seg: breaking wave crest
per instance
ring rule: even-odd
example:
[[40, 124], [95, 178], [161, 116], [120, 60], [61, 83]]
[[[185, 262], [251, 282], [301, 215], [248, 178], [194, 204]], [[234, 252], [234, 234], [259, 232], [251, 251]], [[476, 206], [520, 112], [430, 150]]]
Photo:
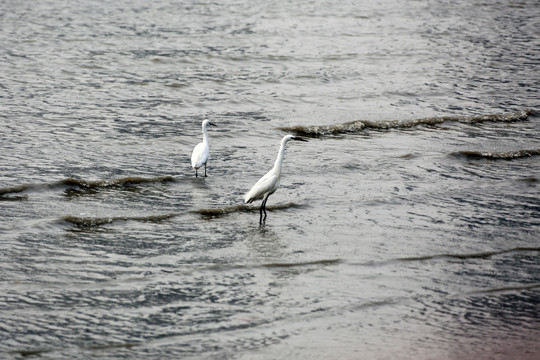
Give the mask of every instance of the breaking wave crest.
[[127, 216], [105, 217], [88, 217], [66, 216], [61, 219], [64, 221], [70, 223], [80, 228], [92, 228], [121, 221], [153, 222], [157, 223], [166, 220], [170, 219], [179, 215], [172, 213], [170, 214], [157, 215], [143, 216]]
[[18, 194], [25, 191], [26, 190], [31, 186], [27, 184], [22, 185], [3, 188], [0, 188], [0, 201], [18, 201], [27, 199], [27, 197], [25, 196], [13, 196], [13, 194]]
[[122, 178], [107, 180], [89, 180], [69, 178], [50, 183], [42, 184], [24, 184], [10, 187], [0, 188], [0, 198], [4, 197], [5, 200], [7, 195], [21, 193], [28, 190], [53, 189], [65, 187], [72, 188], [82, 191], [89, 191], [115, 187], [128, 187], [141, 184], [169, 182], [175, 179], [171, 176], [149, 177], [141, 177], [132, 176]]
[[[95, 228], [117, 222], [133, 221], [140, 222], [146, 222], [157, 223], [190, 213], [202, 215], [204, 218], [208, 219], [222, 216], [236, 212], [258, 212], [260, 208], [242, 204], [225, 207], [219, 208], [198, 209], [185, 212], [163, 214], [159, 215], [135, 216], [121, 216], [95, 217], [65, 216], [60, 219], [60, 221], [66, 222], [78, 228], [83, 229]], [[302, 206], [294, 203], [287, 203], [283, 204], [278, 204], [266, 207], [267, 210], [272, 211], [298, 207]]]
[[475, 160], [487, 159], [488, 160], [510, 160], [522, 158], [527, 158], [540, 155], [540, 149], [533, 149], [529, 150], [521, 150], [505, 152], [491, 152], [469, 151], [460, 151], [451, 154], [458, 157], [464, 157], [468, 159]]
[[532, 110], [523, 110], [518, 112], [472, 116], [450, 116], [436, 117], [408, 120], [391, 120], [381, 121], [359, 120], [333, 125], [309, 126], [304, 126], [300, 125], [289, 127], [282, 127], [278, 129], [280, 130], [293, 133], [299, 136], [315, 137], [326, 136], [334, 136], [349, 133], [358, 133], [367, 130], [381, 130], [402, 129], [411, 128], [419, 126], [433, 126], [448, 122], [470, 124], [474, 124], [486, 122], [508, 122], [525, 121], [532, 114]]
[[22, 192], [26, 190], [31, 186], [27, 184], [23, 184], [23, 185], [16, 186], [3, 188], [0, 188], [0, 196], [7, 194], [14, 193], [18, 193]]
[[[218, 217], [226, 215], [231, 213], [238, 212], [252, 212], [259, 211], [259, 207], [250, 206], [243, 204], [225, 207], [217, 208], [200, 209], [191, 211], [191, 213], [199, 214], [206, 218]], [[297, 207], [300, 207], [300, 205], [290, 202], [291, 203], [282, 204], [270, 205], [265, 208], [271, 211], [275, 210], [279, 210]]]
[[140, 184], [172, 181], [175, 179], [171, 176], [162, 176], [160, 177], [153, 177], [149, 178], [143, 177], [128, 177], [116, 179], [108, 180], [84, 180], [80, 179], [68, 178], [62, 180], [57, 183], [59, 185], [72, 186], [76, 186], [82, 188], [104, 188], [109, 187], [128, 186]]

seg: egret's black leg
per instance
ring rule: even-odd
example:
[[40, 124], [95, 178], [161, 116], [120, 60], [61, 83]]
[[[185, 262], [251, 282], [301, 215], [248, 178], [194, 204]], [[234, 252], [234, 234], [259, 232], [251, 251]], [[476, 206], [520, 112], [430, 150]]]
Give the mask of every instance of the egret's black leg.
[[206, 163], [204, 164], [205, 168], [205, 175], [203, 176], [207, 177], [206, 170]]
[[196, 168], [196, 177], [198, 177], [197, 170]]
[[263, 203], [263, 207], [264, 215], [263, 221], [265, 221], [267, 216], [266, 208], [266, 204], [269, 196], [268, 196], [264, 199]]
[[262, 224], [263, 212], [264, 201], [263, 201], [260, 208], [260, 224]]

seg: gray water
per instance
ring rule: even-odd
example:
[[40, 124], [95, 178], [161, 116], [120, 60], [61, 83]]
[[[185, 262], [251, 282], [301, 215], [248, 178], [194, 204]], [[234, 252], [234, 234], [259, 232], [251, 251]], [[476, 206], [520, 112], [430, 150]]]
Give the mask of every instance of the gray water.
[[[540, 355], [540, 102], [540, 14], [537, 1], [312, 1], [308, 2], [228, 1], [44, 1], [8, 0], [0, 2], [0, 358], [171, 359], [538, 359]], [[243, 205], [243, 194], [272, 167], [281, 137], [290, 132], [310, 140], [287, 144], [280, 189], [268, 199], [268, 220], [259, 226], [259, 204]], [[192, 148], [201, 140], [201, 122], [206, 118], [219, 125], [209, 130], [211, 151], [207, 177], [195, 177], [189, 161]]]

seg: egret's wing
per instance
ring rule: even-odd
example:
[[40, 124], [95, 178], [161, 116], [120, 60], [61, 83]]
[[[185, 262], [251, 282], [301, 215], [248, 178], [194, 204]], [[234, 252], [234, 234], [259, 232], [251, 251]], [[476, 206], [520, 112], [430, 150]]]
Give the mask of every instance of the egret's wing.
[[278, 180], [277, 176], [271, 171], [257, 181], [257, 182], [245, 196], [245, 203], [250, 202], [261, 198], [267, 193], [271, 191], [276, 187]]
[[193, 168], [196, 169], [200, 168], [207, 160], [208, 159], [209, 151], [208, 147], [203, 143], [202, 142], [198, 144], [197, 144], [194, 149], [192, 153], [191, 159], [191, 163]]

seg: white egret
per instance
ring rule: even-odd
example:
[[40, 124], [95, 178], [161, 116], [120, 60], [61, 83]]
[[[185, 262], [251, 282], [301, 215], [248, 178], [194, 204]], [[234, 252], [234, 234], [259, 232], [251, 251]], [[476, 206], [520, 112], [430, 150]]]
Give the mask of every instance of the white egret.
[[[244, 197], [245, 203], [251, 203], [256, 200], [262, 199], [262, 203], [260, 209], [260, 223], [262, 224], [265, 219], [266, 221], [266, 204], [268, 197], [276, 191], [279, 186], [285, 149], [286, 144], [291, 140], [306, 141], [305, 139], [291, 135], [287, 135], [282, 138], [277, 158], [272, 169], [258, 181]], [[264, 220], [263, 218], [263, 211], [264, 212]]]
[[207, 130], [207, 125], [218, 126], [205, 119], [202, 123], [203, 141], [197, 144], [193, 150], [191, 157], [191, 161], [192, 167], [196, 172], [196, 178], [198, 175], [197, 171], [204, 163], [205, 173], [206, 178], [206, 166], [209, 155], [209, 142]]

